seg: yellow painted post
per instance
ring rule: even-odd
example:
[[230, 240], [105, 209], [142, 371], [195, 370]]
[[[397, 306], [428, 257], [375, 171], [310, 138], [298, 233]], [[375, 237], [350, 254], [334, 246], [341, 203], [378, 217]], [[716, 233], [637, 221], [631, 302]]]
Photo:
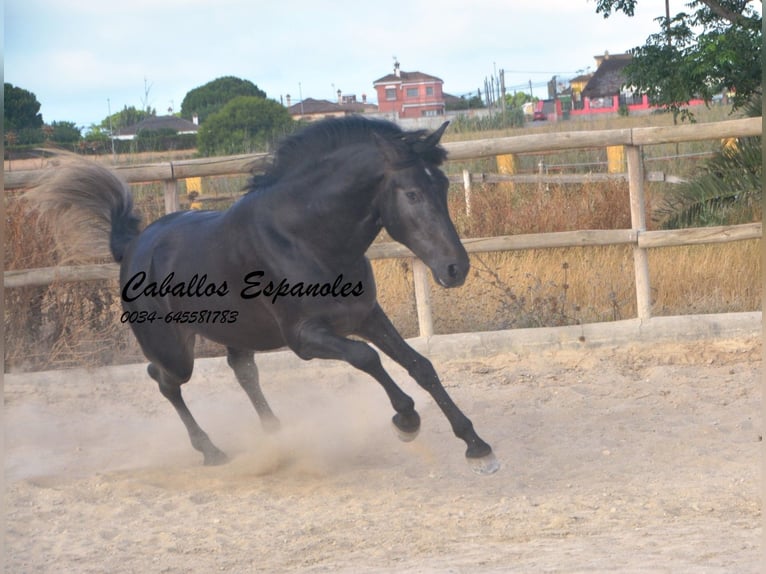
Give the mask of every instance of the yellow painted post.
[[202, 193], [202, 177], [192, 177], [185, 180], [186, 184], [187, 195], [190, 200], [190, 209], [202, 209], [202, 203], [196, 200]]
[[[496, 156], [496, 159], [498, 174], [503, 174], [512, 175], [516, 174], [516, 158], [514, 154], [505, 154]], [[514, 192], [514, 186], [513, 182], [504, 182], [500, 185], [508, 186], [507, 191]]]
[[738, 138], [734, 137], [730, 137], [722, 139], [722, 146], [724, 153], [736, 153], [738, 150]]
[[608, 146], [606, 149], [607, 155], [608, 173], [626, 173], [626, 168], [625, 151], [624, 146]]

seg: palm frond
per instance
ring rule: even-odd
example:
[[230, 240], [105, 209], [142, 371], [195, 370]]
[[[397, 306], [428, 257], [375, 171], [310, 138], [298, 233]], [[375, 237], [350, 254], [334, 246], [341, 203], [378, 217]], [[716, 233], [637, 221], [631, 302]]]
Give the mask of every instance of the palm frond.
[[[762, 184], [762, 164], [761, 137], [745, 137], [737, 139], [733, 145], [726, 145], [703, 165], [699, 174], [690, 181], [679, 185], [667, 194], [654, 213], [655, 220], [664, 228], [676, 228], [744, 223], [759, 220], [761, 216]], [[751, 101], [746, 110], [748, 115], [761, 116], [761, 99], [759, 95]]]

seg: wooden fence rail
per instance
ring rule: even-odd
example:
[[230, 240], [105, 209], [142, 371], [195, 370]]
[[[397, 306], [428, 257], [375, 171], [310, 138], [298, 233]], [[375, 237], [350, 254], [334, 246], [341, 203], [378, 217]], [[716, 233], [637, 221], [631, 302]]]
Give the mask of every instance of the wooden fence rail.
[[[521, 154], [528, 153], [625, 145], [636, 146], [761, 135], [761, 118], [747, 118], [727, 121], [676, 126], [548, 133], [443, 143], [451, 161], [472, 159], [517, 153]], [[184, 178], [247, 174], [267, 166], [271, 155], [262, 153], [227, 157], [186, 160], [137, 166], [122, 166], [114, 168], [121, 178], [130, 183], [179, 180]], [[34, 184], [44, 170], [22, 170], [4, 172], [4, 185], [6, 189], [28, 188]]]
[[[740, 225], [638, 232], [631, 230], [587, 230], [478, 238], [468, 238], [461, 240], [469, 254], [532, 249], [618, 245], [632, 245], [643, 249], [675, 246], [720, 243], [761, 238], [762, 229], [761, 222]], [[4, 285], [5, 289], [29, 286], [42, 286], [57, 282], [71, 282], [118, 279], [119, 263], [106, 263], [71, 266], [58, 266], [41, 268], [4, 271]], [[415, 255], [404, 245], [397, 243], [378, 243], [371, 246], [366, 255], [371, 259], [406, 258], [414, 259]]]
[[[448, 142], [444, 144], [452, 161], [509, 154], [624, 145], [628, 174], [609, 174], [610, 178], [628, 179], [632, 229], [608, 230], [590, 230], [467, 239], [463, 240], [467, 252], [474, 253], [526, 249], [614, 245], [624, 244], [633, 246], [637, 309], [638, 318], [645, 321], [651, 317], [651, 288], [649, 276], [647, 249], [680, 245], [715, 243], [761, 238], [762, 223], [664, 231], [647, 231], [644, 190], [645, 177], [640, 146], [737, 137], [760, 136], [762, 129], [761, 117], [718, 122], [675, 126], [537, 134], [458, 142]], [[178, 209], [177, 181], [187, 178], [247, 174], [264, 168], [270, 159], [268, 154], [251, 154], [241, 156], [182, 161], [158, 164], [115, 168], [119, 175], [129, 183], [160, 181], [165, 183], [165, 204], [167, 213]], [[55, 281], [81, 281], [118, 278], [118, 264], [100, 264], [79, 266], [5, 271], [4, 288], [49, 284]], [[372, 245], [367, 254], [372, 259], [397, 258], [412, 258], [413, 262], [416, 301], [420, 334], [427, 337], [433, 334], [429, 292], [430, 286], [426, 267], [403, 245], [392, 243]], [[5, 189], [30, 187], [36, 183], [44, 170], [5, 172]], [[511, 176], [520, 181], [540, 182], [540, 176]], [[472, 177], [462, 175], [468, 198]]]

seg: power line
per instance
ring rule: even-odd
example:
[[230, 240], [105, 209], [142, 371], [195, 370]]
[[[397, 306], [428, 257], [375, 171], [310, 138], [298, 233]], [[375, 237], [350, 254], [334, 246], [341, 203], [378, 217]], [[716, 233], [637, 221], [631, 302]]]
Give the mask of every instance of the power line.
[[506, 86], [506, 90], [518, 90], [527, 89], [531, 86], [532, 88], [547, 87], [548, 83], [544, 81], [542, 82], [532, 82], [531, 85], [529, 81], [521, 84]]
[[582, 73], [582, 70], [574, 71], [534, 71], [514, 70], [510, 70], [504, 69], [503, 72], [511, 74], [541, 74], [560, 75], [577, 74]]

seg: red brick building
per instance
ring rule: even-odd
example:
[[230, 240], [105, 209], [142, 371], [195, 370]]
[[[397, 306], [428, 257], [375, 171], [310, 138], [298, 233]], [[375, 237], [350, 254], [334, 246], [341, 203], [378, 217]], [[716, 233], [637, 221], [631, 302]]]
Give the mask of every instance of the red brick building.
[[415, 118], [445, 115], [445, 103], [442, 89], [443, 81], [436, 77], [420, 72], [405, 72], [400, 70], [399, 63], [396, 61], [393, 73], [376, 80], [373, 85], [377, 92], [378, 100], [378, 111], [382, 113], [395, 113], [398, 118]]

